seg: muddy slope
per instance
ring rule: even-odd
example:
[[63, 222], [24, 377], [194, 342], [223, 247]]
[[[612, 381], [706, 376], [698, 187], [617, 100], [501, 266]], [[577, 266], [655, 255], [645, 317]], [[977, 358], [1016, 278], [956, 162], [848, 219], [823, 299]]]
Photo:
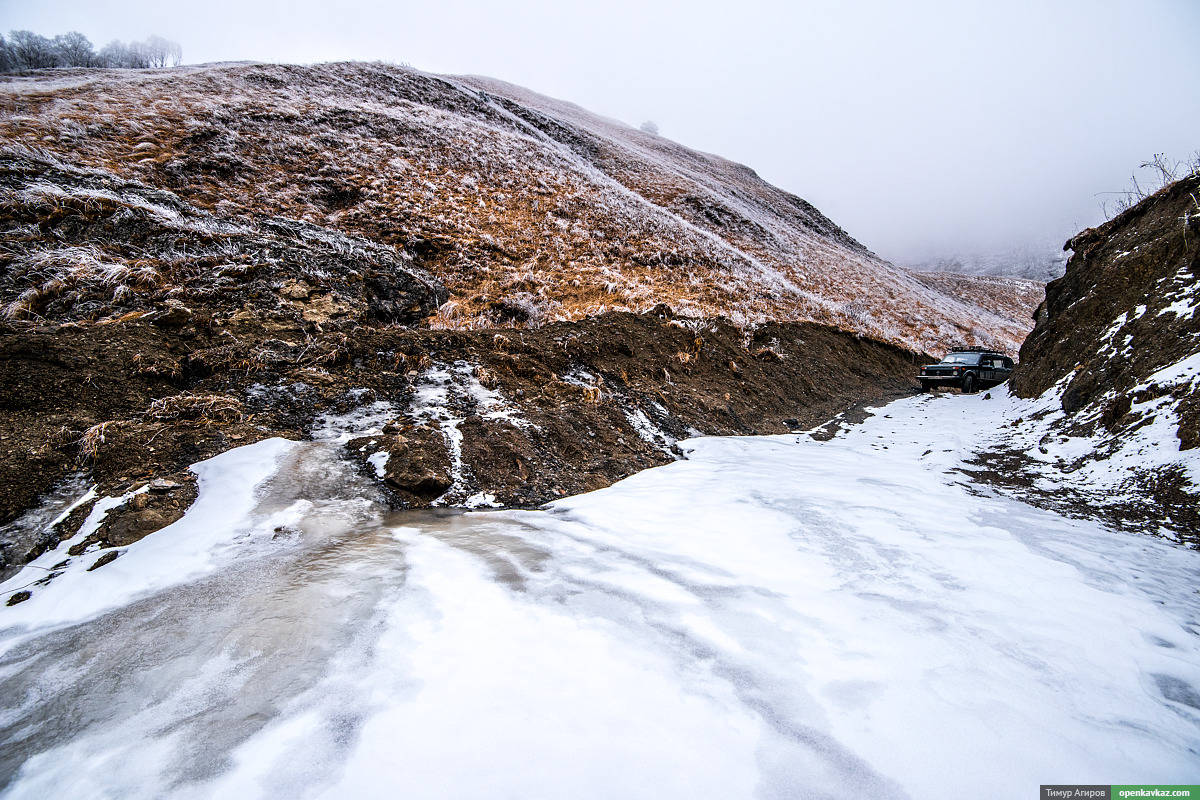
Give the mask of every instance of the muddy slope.
[[[345, 452], [388, 489], [396, 505], [536, 505], [560, 496], [592, 490], [678, 456], [675, 440], [695, 434], [759, 434], [811, 428], [860, 401], [877, 401], [914, 391], [913, 355], [893, 346], [806, 322], [763, 326], [750, 335], [726, 322], [674, 317], [664, 305], [650, 314], [611, 313], [577, 323], [555, 323], [536, 330], [435, 331], [361, 325], [333, 332], [246, 317], [219, 324], [192, 316], [180, 324], [140, 318], [106, 325], [58, 325], [0, 332], [0, 443], [0, 523], [16, 519], [53, 486], [81, 472], [109, 495], [163, 478], [181, 486], [125, 524], [118, 542], [101, 531], [96, 541], [115, 546], [173, 520], [171, 497], [187, 490], [187, 465], [224, 450], [270, 436], [348, 440]], [[38, 542], [10, 541], [3, 559], [12, 566], [51, 542], [49, 532]], [[52, 537], [74, 533], [69, 526]]]
[[5, 572], [77, 531], [94, 506], [89, 500], [57, 520], [93, 482], [100, 497], [130, 496], [73, 548], [121, 548], [179, 518], [196, 494], [188, 464], [271, 435], [335, 441], [398, 506], [530, 506], [599, 487], [679, 456], [675, 441], [696, 434], [778, 433], [814, 427], [848, 408], [913, 391], [916, 356], [894, 343], [1021, 335], [1023, 326], [981, 309], [963, 293], [943, 294], [878, 261], [815, 210], [767, 185], [743, 168], [628, 130], [610, 130], [580, 110], [523, 113], [546, 98], [518, 102], [448, 80], [375, 64], [288, 68], [243, 65], [180, 70], [154, 77], [101, 72], [59, 74], [51, 87], [32, 79], [0, 81], [0, 98], [22, 118], [0, 116], [0, 570]]
[[[1063, 277], [1048, 284], [1045, 301], [1037, 311], [1036, 326], [1023, 345], [1011, 386], [1023, 398], [1045, 397], [1054, 400], [1063, 413], [1046, 432], [1047, 438], [1086, 440], [1093, 444], [1052, 469], [1060, 478], [1138, 446], [1152, 425], [1165, 423], [1170, 449], [1183, 453], [1200, 445], [1200, 269], [1200, 176], [1192, 176], [1169, 186], [1101, 226], [1083, 232], [1066, 244], [1073, 252]], [[1200, 541], [1200, 491], [1183, 465], [1170, 463], [1127, 468], [1129, 475], [1111, 486], [1112, 491], [1093, 496], [1073, 491], [1071, 480], [1038, 483], [1034, 476], [1048, 467], [1030, 460], [1027, 453], [1000, 451], [982, 459], [994, 480], [1020, 485], [1043, 500], [1085, 511], [1099, 509], [1116, 524], [1154, 531], [1162, 524]], [[1121, 493], [1132, 499], [1112, 501]]]
[[500, 292], [490, 308], [512, 326], [465, 330], [431, 330], [430, 317], [449, 304], [443, 280], [428, 269], [428, 241], [401, 248], [288, 218], [232, 216], [199, 208], [173, 193], [102, 170], [71, 165], [45, 153], [18, 147], [0, 150], [0, 484], [0, 568], [16, 565], [76, 531], [92, 506], [85, 504], [54, 526], [61, 503], [96, 481], [101, 496], [151, 486], [110, 514], [82, 546], [122, 547], [180, 517], [195, 494], [188, 464], [267, 436], [338, 440], [399, 506], [526, 506], [596, 488], [678, 456], [674, 441], [695, 434], [773, 433], [812, 427], [854, 404], [885, 399], [915, 389], [913, 355], [893, 345], [811, 321], [739, 327], [721, 319], [676, 316], [665, 303], [642, 315], [619, 311], [538, 326], [520, 292]]
[[[1036, 325], [1021, 349], [1021, 366], [1012, 379], [1013, 390], [1021, 397], [1037, 397], [1066, 376], [1071, 376], [1063, 396], [1063, 409], [1073, 412], [1087, 407], [1109, 392], [1123, 393], [1157, 371], [1196, 352], [1200, 320], [1193, 311], [1200, 249], [1200, 175], [1171, 185], [1099, 227], [1082, 232], [1065, 246], [1073, 251], [1064, 276], [1046, 285], [1046, 299], [1036, 312]], [[1110, 346], [1096, 347], [1102, 341], [1114, 342]], [[1107, 334], [1114, 325], [1118, 325], [1114, 335]]]

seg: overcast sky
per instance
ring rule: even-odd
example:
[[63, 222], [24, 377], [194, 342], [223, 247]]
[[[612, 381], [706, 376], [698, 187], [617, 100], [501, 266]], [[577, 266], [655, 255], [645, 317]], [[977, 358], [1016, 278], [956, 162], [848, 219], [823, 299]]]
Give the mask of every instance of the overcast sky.
[[1081, 0], [1077, 2], [821, 0], [817, 2], [622, 0], [591, 4], [529, 0], [505, 3], [482, 0], [340, 0], [336, 2], [235, 0], [178, 3], [161, 0], [0, 0], [0, 30], [28, 29], [47, 36], [78, 29], [98, 47], [114, 38], [139, 40], [153, 33], [182, 43], [185, 64], [231, 59], [307, 63], [340, 59], [400, 61], [429, 72], [491, 75], [635, 125], [652, 118], [672, 140], [747, 164], [767, 180], [807, 199], [871, 249], [893, 261], [1062, 240], [1102, 220], [1097, 193], [1122, 189], [1139, 163], [1160, 152], [1184, 160], [1200, 149], [1200, 3], [1195, 0]]

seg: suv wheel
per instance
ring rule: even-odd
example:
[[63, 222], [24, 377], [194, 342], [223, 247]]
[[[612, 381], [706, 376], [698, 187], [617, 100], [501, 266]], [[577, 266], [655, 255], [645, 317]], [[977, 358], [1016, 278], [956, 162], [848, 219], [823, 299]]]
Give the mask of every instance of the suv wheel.
[[975, 390], [975, 379], [973, 374], [969, 373], [963, 378], [962, 389], [963, 394], [972, 394]]

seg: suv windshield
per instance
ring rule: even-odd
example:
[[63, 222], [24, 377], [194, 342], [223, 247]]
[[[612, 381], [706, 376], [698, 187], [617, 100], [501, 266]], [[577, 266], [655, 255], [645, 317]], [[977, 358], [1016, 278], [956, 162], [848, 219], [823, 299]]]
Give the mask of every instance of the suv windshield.
[[981, 353], [951, 353], [944, 358], [941, 363], [946, 364], [955, 364], [978, 365], [981, 357]]

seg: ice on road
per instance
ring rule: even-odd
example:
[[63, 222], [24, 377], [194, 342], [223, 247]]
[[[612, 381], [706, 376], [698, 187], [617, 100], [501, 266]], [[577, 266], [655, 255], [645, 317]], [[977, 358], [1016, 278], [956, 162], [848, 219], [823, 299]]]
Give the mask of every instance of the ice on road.
[[[688, 440], [689, 459], [638, 474], [612, 487], [529, 512], [388, 513], [330, 445], [262, 443], [219, 457], [200, 468], [213, 486], [258, 487], [253, 511], [199, 502], [183, 521], [134, 545], [118, 560], [96, 572], [69, 571], [18, 606], [0, 609], [0, 778], [4, 797], [573, 798], [1034, 797], [1040, 784], [1194, 783], [1200, 772], [1200, 554], [1162, 539], [1123, 533], [1042, 511], [976, 486], [957, 468], [1017, 404], [1000, 388], [992, 396], [922, 396], [895, 402], [826, 443], [802, 435]], [[8, 592], [30, 579], [23, 572], [1, 587]], [[172, 546], [187, 569], [172, 571]]]

